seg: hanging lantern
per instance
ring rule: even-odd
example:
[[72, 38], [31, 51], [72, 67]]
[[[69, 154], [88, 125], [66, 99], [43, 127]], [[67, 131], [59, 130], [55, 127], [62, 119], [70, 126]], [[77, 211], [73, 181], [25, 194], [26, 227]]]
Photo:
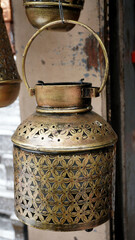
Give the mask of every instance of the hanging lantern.
[[26, 46], [23, 58], [23, 76], [25, 83], [30, 95], [35, 94], [37, 102], [36, 112], [25, 120], [17, 129], [12, 138], [14, 145], [14, 162], [15, 188], [15, 212], [19, 219], [25, 223], [34, 227], [42, 229], [48, 229], [58, 231], [74, 231], [93, 228], [103, 223], [109, 219], [111, 210], [112, 178], [113, 164], [115, 157], [115, 147], [117, 140], [117, 136], [110, 125], [100, 116], [92, 111], [91, 100], [92, 97], [97, 97], [104, 87], [107, 79], [108, 71], [108, 59], [106, 51], [102, 42], [96, 33], [89, 27], [81, 23], [70, 20], [65, 20], [66, 23], [75, 24], [82, 26], [92, 33], [99, 42], [104, 54], [106, 62], [106, 67], [104, 81], [100, 88], [94, 88], [91, 83], [60, 83], [48, 84], [40, 82], [36, 85], [34, 89], [30, 88], [26, 79], [25, 68], [25, 61], [28, 50], [32, 42], [38, 34], [49, 27], [60, 23], [60, 21], [50, 23], [44, 26], [34, 34]]
[[2, 8], [0, 8], [0, 107], [4, 107], [9, 105], [15, 101], [19, 93], [20, 85], [21, 80], [20, 79], [13, 57], [11, 46], [9, 40], [2, 13]]
[[[62, 12], [65, 19], [70, 19], [78, 21], [77, 20], [79, 19], [80, 13], [83, 8], [84, 2], [84, 0], [38, 0], [24, 0], [24, 5], [26, 10], [26, 14], [28, 18], [28, 19], [33, 26], [37, 28], [41, 28], [44, 25], [52, 21], [59, 20], [60, 18], [60, 12], [59, 7], [62, 6]], [[74, 27], [73, 24], [64, 24], [60, 22], [61, 23], [52, 28], [54, 29], [52, 30], [57, 30], [68, 31], [72, 29]]]

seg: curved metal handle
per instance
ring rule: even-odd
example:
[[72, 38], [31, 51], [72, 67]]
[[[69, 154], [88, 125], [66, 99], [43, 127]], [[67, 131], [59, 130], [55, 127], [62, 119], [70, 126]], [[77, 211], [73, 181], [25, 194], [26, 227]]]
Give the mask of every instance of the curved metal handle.
[[[23, 55], [22, 69], [23, 79], [27, 89], [28, 89], [28, 91], [31, 96], [34, 95], [35, 91], [35, 89], [30, 87], [27, 80], [26, 75], [25, 68], [25, 64], [27, 53], [34, 39], [44, 30], [61, 23], [61, 20], [57, 20], [49, 23], [45, 25], [38, 30], [37, 31], [31, 38], [28, 42], [25, 48]], [[91, 34], [93, 34], [95, 38], [96, 38], [100, 45], [102, 49], [104, 55], [105, 61], [105, 71], [104, 78], [99, 90], [98, 89], [99, 94], [103, 89], [106, 83], [108, 75], [109, 67], [109, 62], [107, 53], [104, 45], [101, 39], [100, 38], [91, 28], [84, 24], [80, 22], [71, 20], [64, 20], [64, 23], [67, 23], [81, 26], [88, 30]]]

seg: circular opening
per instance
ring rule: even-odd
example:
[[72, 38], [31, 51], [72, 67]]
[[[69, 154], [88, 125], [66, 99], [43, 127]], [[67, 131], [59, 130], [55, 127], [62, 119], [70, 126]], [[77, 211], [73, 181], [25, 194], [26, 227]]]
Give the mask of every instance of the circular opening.
[[80, 82], [82, 81], [78, 82], [63, 82], [49, 83], [45, 83], [42, 81], [37, 81], [39, 82], [35, 85], [40, 86], [67, 86], [65, 85], [70, 86], [87, 86], [91, 87], [93, 85], [91, 83], [85, 82]]

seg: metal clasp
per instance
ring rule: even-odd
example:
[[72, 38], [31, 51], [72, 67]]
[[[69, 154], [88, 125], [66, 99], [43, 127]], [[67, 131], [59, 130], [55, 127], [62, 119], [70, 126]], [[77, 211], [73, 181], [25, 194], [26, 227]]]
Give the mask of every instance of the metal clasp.
[[82, 88], [82, 90], [81, 97], [84, 98], [89, 98], [98, 97], [99, 95], [99, 88], [97, 87], [94, 87], [90, 88]]

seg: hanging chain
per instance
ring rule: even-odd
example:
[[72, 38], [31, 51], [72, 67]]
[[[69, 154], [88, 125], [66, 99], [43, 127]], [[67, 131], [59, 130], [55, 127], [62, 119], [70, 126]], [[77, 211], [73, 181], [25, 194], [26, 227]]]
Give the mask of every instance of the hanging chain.
[[62, 21], [63, 25], [64, 23], [64, 15], [63, 8], [61, 0], [59, 0], [59, 9], [60, 17]]

